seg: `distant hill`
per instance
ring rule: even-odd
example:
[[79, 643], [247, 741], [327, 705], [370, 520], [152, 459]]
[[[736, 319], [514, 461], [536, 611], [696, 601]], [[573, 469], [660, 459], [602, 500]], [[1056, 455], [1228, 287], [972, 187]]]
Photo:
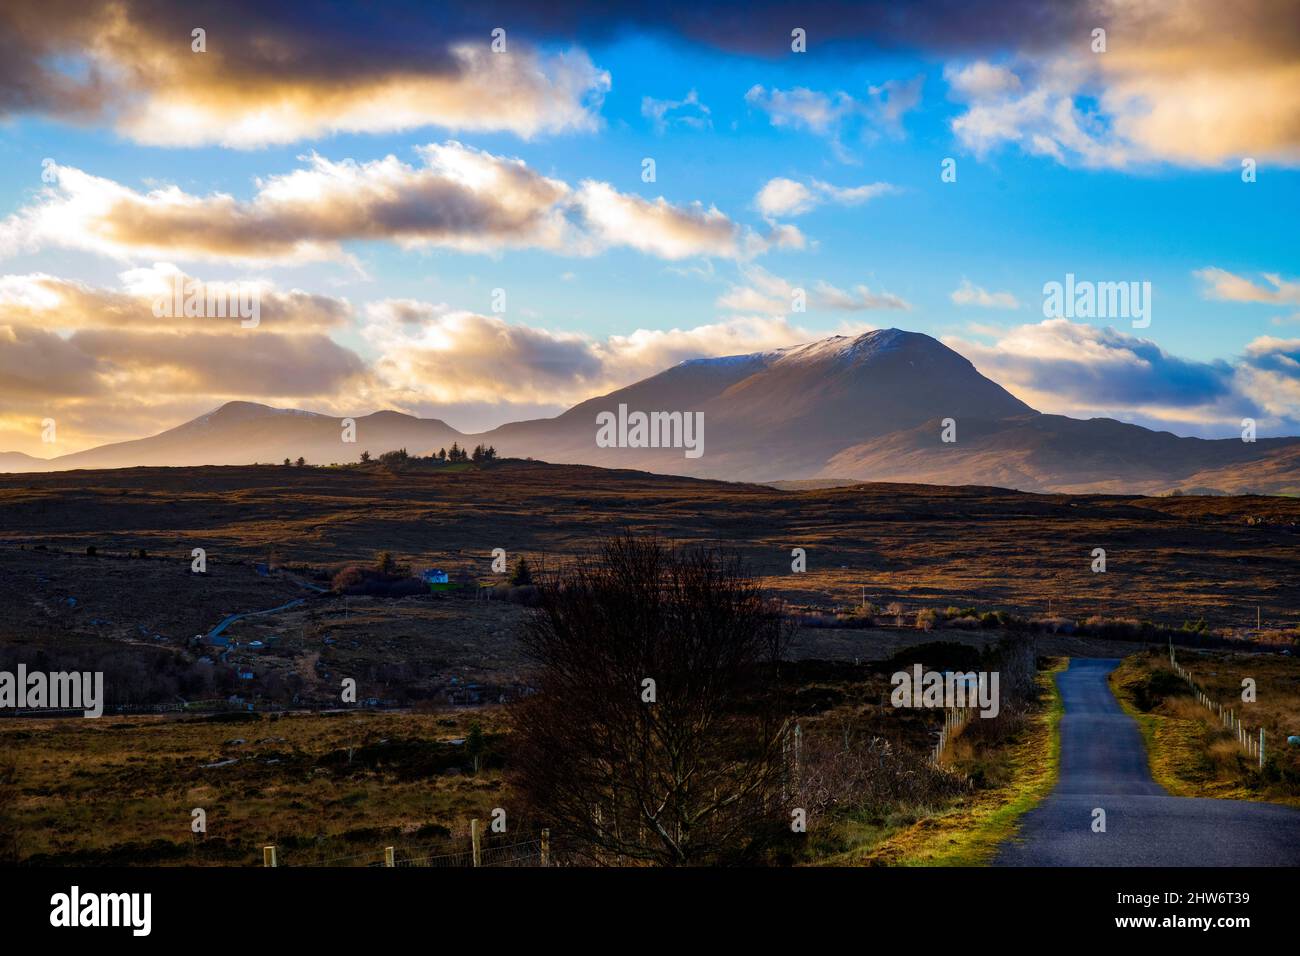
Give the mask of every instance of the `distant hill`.
[[46, 470], [45, 460], [20, 452], [0, 452], [0, 472], [15, 473]]
[[302, 457], [314, 464], [356, 461], [364, 449], [375, 455], [404, 446], [414, 454], [465, 440], [465, 436], [440, 420], [419, 418], [388, 410], [355, 418], [357, 443], [344, 443], [343, 419], [294, 409], [280, 409], [249, 402], [229, 402], [211, 413], [151, 437], [105, 445], [53, 459], [49, 464], [58, 469], [267, 463]]
[[1179, 489], [1204, 493], [1300, 494], [1300, 438], [1260, 439], [1253, 444], [1234, 439], [1211, 440], [1180, 437], [1109, 419], [1080, 419], [1036, 413], [999, 420], [958, 417], [957, 441], [947, 445], [936, 440], [941, 429], [938, 420], [843, 449], [826, 463], [823, 474], [942, 484], [978, 484], [1029, 490], [1081, 493], [1095, 492], [1160, 494]]
[[[953, 485], [985, 485], [1032, 491], [1141, 493], [1198, 492], [1300, 494], [1300, 438], [1263, 438], [1253, 443], [1180, 437], [1109, 419], [1082, 420], [1038, 412], [983, 375], [966, 358], [927, 335], [888, 328], [853, 337], [835, 336], [805, 345], [745, 355], [687, 361], [610, 394], [582, 402], [557, 417], [506, 424], [482, 434], [463, 434], [441, 421], [386, 411], [356, 418], [356, 445], [342, 443], [342, 418], [234, 401], [203, 417], [152, 437], [107, 445], [47, 461], [14, 454], [0, 458], [0, 467], [22, 471], [162, 465], [236, 464], [304, 457], [312, 464], [355, 461], [364, 449], [374, 455], [403, 446], [418, 455], [452, 444], [492, 444], [501, 455], [753, 482], [893, 481]], [[597, 418], [602, 412], [617, 414], [621, 405], [628, 411], [703, 413], [703, 455], [688, 458], [683, 448], [597, 447]], [[956, 422], [956, 442], [941, 442], [942, 422], [949, 417]]]

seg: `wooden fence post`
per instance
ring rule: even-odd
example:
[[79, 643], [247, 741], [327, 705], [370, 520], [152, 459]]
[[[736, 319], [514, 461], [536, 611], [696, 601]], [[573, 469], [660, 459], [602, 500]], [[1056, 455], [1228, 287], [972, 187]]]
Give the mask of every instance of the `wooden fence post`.
[[550, 854], [549, 842], [550, 832], [548, 828], [544, 828], [541, 832], [540, 853], [542, 867], [548, 867]]
[[273, 845], [263, 847], [263, 859], [264, 867], [275, 867], [278, 865], [277, 860], [277, 847]]
[[476, 819], [471, 819], [472, 858], [472, 866], [477, 867], [481, 865], [480, 835], [479, 826], [479, 821]]
[[1264, 767], [1265, 759], [1265, 732], [1263, 727], [1261, 726], [1259, 733], [1259, 743], [1258, 747], [1259, 767], [1262, 771]]
[[395, 867], [395, 848], [391, 846], [385, 847], [385, 867]]

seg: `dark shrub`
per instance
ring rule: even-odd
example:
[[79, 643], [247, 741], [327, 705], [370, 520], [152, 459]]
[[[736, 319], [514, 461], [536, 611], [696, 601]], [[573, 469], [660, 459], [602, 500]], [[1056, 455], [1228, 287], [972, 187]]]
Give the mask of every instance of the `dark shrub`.
[[364, 573], [360, 567], [352, 565], [344, 568], [335, 575], [332, 582], [333, 589], [341, 593], [354, 593], [350, 589], [359, 587], [365, 579]]

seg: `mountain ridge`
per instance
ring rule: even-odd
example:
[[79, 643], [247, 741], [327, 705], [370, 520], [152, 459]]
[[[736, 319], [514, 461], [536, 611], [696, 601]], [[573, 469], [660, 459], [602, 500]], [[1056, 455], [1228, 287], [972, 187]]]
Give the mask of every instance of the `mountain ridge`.
[[[343, 442], [343, 418], [237, 400], [153, 436], [107, 444], [47, 460], [0, 452], [0, 466], [29, 471], [157, 465], [245, 464], [303, 457], [313, 465], [357, 461], [363, 449], [375, 456], [401, 446], [420, 456], [453, 444], [491, 444], [504, 456], [756, 482], [848, 480], [996, 486], [1028, 491], [1101, 491], [1163, 493], [1189, 485], [1213, 490], [1300, 494], [1300, 437], [1240, 440], [1188, 438], [1106, 418], [1078, 419], [1039, 412], [978, 371], [968, 359], [928, 335], [887, 328], [852, 337], [839, 335], [795, 346], [738, 355], [685, 360], [623, 388], [580, 402], [555, 417], [511, 422], [480, 433], [463, 433], [441, 420], [386, 409], [355, 418], [356, 444]], [[596, 416], [622, 407], [635, 411], [702, 414], [704, 455], [691, 459], [678, 447], [597, 447]], [[942, 440], [949, 419], [956, 441]]]

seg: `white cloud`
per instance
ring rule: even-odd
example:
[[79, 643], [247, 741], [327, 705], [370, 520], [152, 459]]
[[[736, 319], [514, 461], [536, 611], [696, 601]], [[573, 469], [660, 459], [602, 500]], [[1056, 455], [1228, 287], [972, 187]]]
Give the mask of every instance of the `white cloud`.
[[1182, 358], [1165, 351], [1153, 342], [1114, 329], [1074, 323], [1062, 318], [1001, 330], [983, 329], [991, 344], [945, 336], [944, 342], [971, 360], [979, 370], [1040, 411], [1077, 417], [1113, 417], [1186, 433], [1223, 436], [1237, 434], [1242, 417], [1257, 417], [1263, 430], [1292, 435], [1300, 423], [1300, 340], [1260, 337], [1251, 342], [1237, 360], [1204, 362]]
[[755, 85], [748, 90], [745, 97], [747, 103], [767, 113], [773, 126], [781, 128], [805, 129], [823, 135], [835, 132], [842, 121], [857, 112], [860, 107], [854, 98], [843, 92], [828, 94], [800, 87], [785, 91], [777, 89], [767, 90], [761, 85]]
[[656, 131], [662, 134], [672, 125], [679, 125], [694, 129], [712, 129], [711, 110], [699, 100], [698, 92], [692, 88], [683, 100], [661, 100], [646, 96], [642, 98], [641, 115], [651, 120]]
[[1020, 80], [1009, 68], [984, 61], [976, 61], [961, 67], [951, 64], [944, 68], [943, 74], [955, 94], [962, 100], [987, 100], [1013, 93], [1021, 88]]
[[868, 141], [882, 134], [899, 139], [903, 134], [903, 118], [920, 105], [924, 75], [905, 81], [892, 80], [868, 87], [865, 98], [859, 99], [843, 91], [829, 93], [798, 86], [787, 91], [755, 84], [745, 94], [746, 103], [766, 113], [772, 125], [778, 128], [809, 131], [832, 140], [841, 159], [848, 158], [842, 142], [844, 133], [857, 129], [861, 140]]
[[719, 297], [716, 304], [719, 308], [738, 313], [761, 313], [769, 315], [786, 315], [792, 312], [795, 293], [799, 289], [803, 290], [806, 307], [810, 311], [830, 311], [907, 310], [912, 307], [902, 298], [887, 292], [875, 293], [865, 284], [857, 284], [847, 291], [822, 280], [815, 282], [810, 290], [799, 286], [756, 266], [750, 266], [743, 270], [744, 284], [734, 285]]
[[849, 290], [840, 289], [824, 281], [818, 281], [814, 288], [813, 303], [817, 308], [846, 311], [856, 311], [882, 309], [897, 310], [907, 310], [912, 307], [900, 297], [888, 292], [875, 293], [865, 284], [856, 284]]
[[975, 306], [987, 308], [1016, 309], [1021, 306], [1015, 296], [1009, 292], [990, 292], [978, 286], [973, 285], [968, 279], [963, 278], [959, 287], [950, 294], [952, 303], [963, 306]]
[[891, 184], [880, 182], [853, 187], [840, 187], [815, 179], [810, 180], [808, 185], [783, 177], [777, 177], [768, 181], [757, 194], [755, 201], [758, 208], [765, 216], [799, 215], [827, 202], [845, 206], [858, 205], [896, 190]]
[[1197, 271], [1193, 274], [1205, 283], [1204, 294], [1206, 298], [1225, 301], [1288, 305], [1300, 304], [1300, 280], [1286, 280], [1278, 273], [1262, 273], [1267, 285], [1258, 284], [1247, 278], [1216, 267], [1208, 267]]

